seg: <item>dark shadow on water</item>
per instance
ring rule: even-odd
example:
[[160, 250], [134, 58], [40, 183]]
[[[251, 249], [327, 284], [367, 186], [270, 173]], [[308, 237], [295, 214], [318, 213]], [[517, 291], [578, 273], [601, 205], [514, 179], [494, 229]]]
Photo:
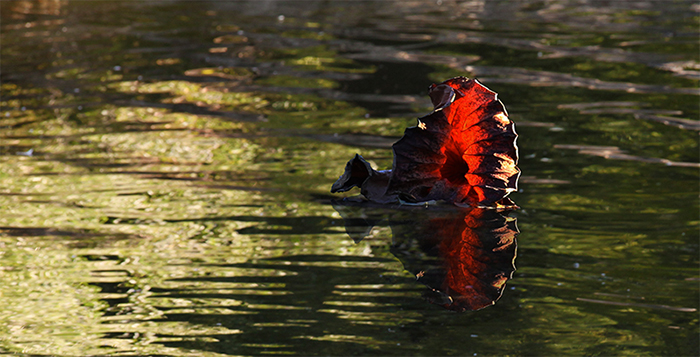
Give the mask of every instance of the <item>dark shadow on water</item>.
[[370, 235], [373, 226], [389, 224], [393, 236], [391, 252], [400, 259], [406, 269], [416, 276], [416, 280], [429, 287], [424, 296], [430, 302], [455, 311], [477, 310], [493, 305], [501, 297], [506, 283], [513, 275], [517, 247], [516, 238], [519, 233], [515, 218], [508, 217], [508, 212], [484, 209], [462, 209], [454, 207], [441, 207], [427, 208], [403, 206], [395, 209], [357, 204], [351, 204], [343, 201], [333, 206], [344, 218], [347, 232], [357, 243]]
[[125, 241], [139, 239], [135, 235], [123, 233], [103, 231], [87, 229], [63, 229], [51, 227], [42, 227], [38, 226], [32, 227], [4, 226], [0, 226], [0, 237], [8, 237], [30, 239], [39, 241], [42, 240], [50, 240], [54, 239], [69, 247], [76, 249], [81, 248], [92, 248], [101, 246], [107, 244], [113, 244], [118, 241]]
[[[385, 258], [362, 256], [343, 256], [310, 254], [261, 259], [254, 259], [241, 263], [208, 265], [226, 272], [231, 276], [205, 276], [170, 279], [179, 288], [151, 288], [151, 300], [202, 301], [192, 310], [173, 305], [161, 304], [153, 306], [163, 313], [163, 319], [153, 319], [153, 324], [181, 322], [196, 326], [220, 327], [241, 332], [220, 334], [213, 331], [199, 337], [213, 340], [193, 340], [191, 335], [160, 333], [159, 338], [170, 340], [161, 342], [165, 347], [190, 349], [240, 355], [257, 355], [269, 353], [288, 353], [297, 354], [301, 351], [314, 351], [303, 355], [347, 355], [366, 354], [375, 348], [358, 342], [386, 330], [385, 325], [398, 318], [411, 306], [410, 298], [415, 291], [409, 288], [396, 287], [392, 280], [379, 287], [375, 286], [378, 271], [377, 264], [392, 263]], [[329, 327], [337, 324], [345, 326], [344, 335], [359, 336], [357, 340], [341, 341], [328, 332]], [[348, 318], [362, 322], [361, 324], [345, 324]]]

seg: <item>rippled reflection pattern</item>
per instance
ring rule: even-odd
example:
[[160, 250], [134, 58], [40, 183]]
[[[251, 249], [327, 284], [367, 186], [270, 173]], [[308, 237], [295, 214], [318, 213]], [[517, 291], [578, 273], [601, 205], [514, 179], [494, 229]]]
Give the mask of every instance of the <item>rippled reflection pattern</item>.
[[428, 301], [455, 311], [477, 310], [493, 305], [502, 295], [505, 285], [515, 270], [515, 260], [517, 247], [516, 238], [519, 233], [515, 218], [508, 217], [508, 213], [487, 209], [464, 209], [441, 207], [432, 209], [401, 207], [396, 209], [363, 207], [355, 202], [354, 207], [347, 206], [347, 202], [337, 202], [335, 208], [344, 218], [348, 234], [357, 242], [371, 233], [374, 224], [382, 224], [385, 216], [390, 226], [393, 238], [391, 252], [402, 261], [406, 269], [416, 276], [417, 281], [426, 285], [429, 289], [424, 295]]

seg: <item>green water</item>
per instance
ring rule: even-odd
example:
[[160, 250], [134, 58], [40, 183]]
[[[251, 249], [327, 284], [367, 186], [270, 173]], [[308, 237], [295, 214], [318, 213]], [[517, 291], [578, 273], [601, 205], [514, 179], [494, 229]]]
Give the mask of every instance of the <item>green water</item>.
[[[699, 7], [694, 1], [576, 2], [338, 1], [165, 2], [47, 1], [1, 1], [0, 220], [0, 353], [59, 356], [120, 355], [206, 356], [283, 354], [302, 355], [544, 355], [699, 356], [698, 308], [700, 304], [698, 138], [700, 58], [698, 35]], [[415, 233], [427, 231], [440, 209], [343, 206], [328, 190], [356, 152], [382, 170], [392, 165], [391, 144], [431, 108], [426, 87], [456, 75], [475, 77], [498, 94], [517, 126], [522, 175], [518, 191], [510, 196], [521, 208], [508, 216], [518, 229], [516, 269], [493, 307], [457, 313], [430, 302], [429, 290], [413, 274], [436, 264]]]

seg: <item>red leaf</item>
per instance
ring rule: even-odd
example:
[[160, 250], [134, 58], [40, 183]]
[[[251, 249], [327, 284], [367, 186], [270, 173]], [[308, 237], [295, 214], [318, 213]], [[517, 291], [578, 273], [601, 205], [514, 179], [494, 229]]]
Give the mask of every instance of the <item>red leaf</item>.
[[407, 202], [423, 202], [435, 200], [442, 200], [460, 205], [493, 207], [503, 205], [508, 194], [516, 189], [520, 171], [517, 167], [518, 153], [514, 124], [509, 118], [503, 105], [497, 98], [497, 94], [477, 81], [463, 77], [456, 77], [437, 85], [432, 85], [429, 94], [435, 107], [434, 112], [418, 119], [417, 126], [406, 129], [403, 137], [393, 145], [394, 161], [387, 188], [379, 201], [389, 202], [395, 196]]

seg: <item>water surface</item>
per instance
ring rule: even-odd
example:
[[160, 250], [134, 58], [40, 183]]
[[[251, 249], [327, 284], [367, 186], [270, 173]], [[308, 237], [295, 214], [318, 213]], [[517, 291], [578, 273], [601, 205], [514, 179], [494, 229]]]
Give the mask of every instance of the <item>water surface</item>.
[[[39, 355], [165, 355], [172, 356], [292, 354], [301, 355], [649, 355], [695, 356], [699, 354], [698, 184], [699, 8], [693, 1], [580, 2], [576, 1], [456, 2], [446, 1], [265, 1], [209, 2], [4, 1], [0, 4], [2, 92], [0, 106], [0, 352]], [[391, 146], [416, 119], [431, 110], [427, 86], [457, 75], [475, 77], [500, 95], [518, 129], [522, 176], [518, 192], [510, 195], [522, 208], [504, 218], [514, 256], [497, 258], [502, 289], [488, 296], [496, 305], [459, 313], [443, 306], [446, 299], [423, 284], [422, 273], [441, 271], [437, 247], [456, 235], [425, 235], [440, 221], [483, 240], [483, 220], [464, 220], [475, 215], [446, 208], [359, 207], [340, 203], [328, 191], [348, 160], [358, 152], [380, 169], [392, 166]]]

